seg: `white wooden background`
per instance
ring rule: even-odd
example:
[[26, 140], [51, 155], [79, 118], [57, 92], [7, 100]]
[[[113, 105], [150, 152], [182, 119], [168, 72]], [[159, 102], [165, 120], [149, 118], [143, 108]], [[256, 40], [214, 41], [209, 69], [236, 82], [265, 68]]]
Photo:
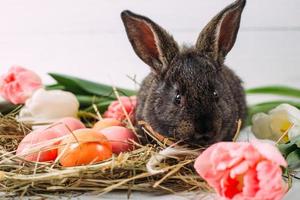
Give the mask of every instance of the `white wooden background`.
[[[0, 0], [0, 73], [6, 71], [8, 67], [14, 64], [18, 64], [32, 69], [43, 75], [50, 71], [72, 74], [93, 80], [108, 83], [114, 82], [118, 85], [134, 88], [134, 84], [125, 75], [136, 75], [139, 81], [148, 73], [148, 68], [134, 53], [127, 39], [119, 15], [122, 10], [127, 9], [147, 15], [167, 29], [181, 43], [185, 42], [189, 44], [194, 43], [200, 31], [209, 19], [233, 0], [184, 0], [180, 1], [168, 0], [47, 0]], [[300, 85], [300, 55], [300, 0], [248, 0], [242, 19], [241, 29], [235, 47], [228, 56], [226, 62], [244, 79], [246, 87], [275, 83], [282, 84]], [[43, 76], [46, 83], [50, 82], [50, 78]]]
[[[181, 43], [193, 44], [200, 31], [211, 18], [226, 5], [233, 0], [134, 0], [0, 0], [0, 74], [4, 73], [10, 66], [15, 64], [27, 67], [41, 74], [46, 84], [52, 81], [45, 73], [50, 72], [59, 72], [79, 76], [84, 78], [109, 84], [113, 83], [122, 87], [134, 88], [134, 83], [125, 76], [136, 76], [139, 81], [149, 72], [148, 67], [135, 55], [127, 39], [120, 18], [120, 12], [126, 8], [148, 16], [168, 30]], [[234, 69], [243, 79], [246, 87], [258, 86], [268, 84], [286, 84], [300, 87], [300, 0], [248, 0], [242, 19], [241, 29], [234, 49], [229, 53], [226, 63]], [[291, 193], [289, 199], [293, 199]]]

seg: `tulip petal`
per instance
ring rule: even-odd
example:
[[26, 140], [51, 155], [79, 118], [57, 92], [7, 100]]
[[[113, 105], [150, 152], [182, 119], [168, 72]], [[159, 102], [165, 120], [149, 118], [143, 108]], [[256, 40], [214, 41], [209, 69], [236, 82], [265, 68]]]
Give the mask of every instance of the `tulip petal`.
[[25, 106], [21, 110], [18, 119], [20, 121], [30, 121], [36, 123], [49, 122], [53, 122], [62, 118], [67, 117], [76, 117], [79, 107], [79, 103], [77, 99], [74, 94], [65, 91], [59, 90], [55, 90], [47, 91], [44, 89], [38, 89], [33, 95], [30, 99], [26, 101]]
[[[132, 121], [133, 119], [134, 113], [137, 102], [136, 97], [134, 96], [131, 97], [121, 96], [119, 100], [113, 101], [109, 106], [107, 110], [104, 114], [104, 117], [107, 118], [113, 118], [118, 120], [122, 120], [126, 119], [126, 116], [123, 110], [123, 105], [125, 110], [131, 119]], [[121, 104], [119, 103], [121, 102]], [[120, 99], [120, 102], [119, 101]]]
[[269, 114], [261, 113], [255, 114], [252, 119], [253, 124], [252, 131], [258, 139], [269, 139], [274, 141], [278, 141], [282, 136], [285, 132], [289, 130], [288, 135], [282, 138], [280, 142], [287, 142], [291, 140], [300, 135], [300, 110], [295, 107], [288, 104], [281, 104], [267, 113]]
[[42, 87], [42, 82], [39, 76], [35, 73], [31, 71], [21, 67], [17, 66], [13, 66], [9, 69], [8, 73], [0, 77], [0, 95], [5, 99], [9, 101], [14, 104], [24, 104], [27, 99], [33, 94], [33, 92]]
[[286, 185], [282, 179], [282, 171], [280, 166], [287, 166], [286, 162], [282, 156], [276, 148], [270, 144], [257, 141], [253, 141], [252, 143], [244, 142], [222, 142], [212, 145], [207, 149], [197, 158], [194, 166], [199, 175], [206, 180], [209, 185], [214, 188], [220, 199], [247, 200], [280, 199], [286, 192]]
[[300, 110], [295, 107], [288, 104], [282, 104], [280, 105], [274, 109], [269, 112], [270, 116], [271, 115], [278, 112], [285, 112], [287, 115], [290, 122], [294, 124], [300, 124]]
[[271, 130], [269, 125], [270, 125], [271, 120], [270, 116], [264, 113], [258, 113], [254, 115], [252, 119], [252, 123], [253, 125], [251, 129], [255, 136], [260, 139], [268, 139], [275, 140], [279, 138], [281, 136], [277, 135], [274, 135]]
[[299, 124], [295, 125], [292, 127], [291, 128], [288, 133], [288, 137], [290, 141], [291, 141], [297, 137], [300, 136], [300, 124], [298, 125]]
[[277, 164], [278, 165], [286, 167], [287, 165], [287, 163], [279, 151], [276, 147], [268, 143], [261, 142], [256, 140], [257, 141], [253, 140], [255, 141], [251, 141], [252, 145], [255, 147], [258, 152], [268, 160], [270, 160]]

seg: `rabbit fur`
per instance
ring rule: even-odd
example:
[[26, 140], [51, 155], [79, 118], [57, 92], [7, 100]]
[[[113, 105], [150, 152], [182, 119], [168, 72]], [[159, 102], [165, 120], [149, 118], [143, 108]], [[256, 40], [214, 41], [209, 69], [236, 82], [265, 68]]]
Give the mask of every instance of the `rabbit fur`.
[[[217, 14], [204, 28], [201, 32], [195, 45], [190, 47], [179, 47], [173, 37], [157, 24], [148, 18], [134, 13], [128, 10], [121, 12], [121, 17], [125, 26], [128, 38], [136, 54], [151, 68], [151, 72], [143, 81], [137, 96], [138, 102], [136, 113], [136, 120], [146, 122], [157, 132], [167, 137], [172, 137], [178, 141], [182, 141], [187, 144], [205, 146], [220, 141], [227, 141], [232, 139], [237, 129], [237, 125], [239, 120], [245, 121], [246, 115], [246, 103], [244, 91], [240, 78], [230, 69], [224, 64], [225, 58], [234, 45], [240, 25], [241, 15], [247, 0], [237, 0]], [[143, 132], [140, 128], [138, 132]]]

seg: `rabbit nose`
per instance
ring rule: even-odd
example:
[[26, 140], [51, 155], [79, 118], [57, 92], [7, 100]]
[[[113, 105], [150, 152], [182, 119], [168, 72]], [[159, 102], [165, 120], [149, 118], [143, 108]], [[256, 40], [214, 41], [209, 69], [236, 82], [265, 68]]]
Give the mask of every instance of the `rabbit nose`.
[[212, 131], [211, 128], [211, 124], [210, 126], [209, 122], [203, 121], [202, 120], [200, 124], [199, 122], [199, 124], [195, 126], [195, 130], [197, 134], [198, 133], [201, 135], [206, 135], [207, 133]]
[[202, 135], [207, 133], [213, 131], [213, 116], [209, 115], [205, 114], [207, 115], [202, 115], [197, 117], [195, 120], [195, 127], [196, 133], [200, 133]]
[[195, 134], [194, 133], [193, 140], [198, 141], [207, 141], [211, 140], [211, 137], [209, 135], [203, 134], [205, 135], [201, 134]]

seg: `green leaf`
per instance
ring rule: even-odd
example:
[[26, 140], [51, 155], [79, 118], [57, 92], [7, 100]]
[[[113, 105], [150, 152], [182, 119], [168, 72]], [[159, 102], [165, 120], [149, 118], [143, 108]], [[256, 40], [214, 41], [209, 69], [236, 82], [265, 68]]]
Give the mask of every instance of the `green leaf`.
[[268, 86], [252, 88], [247, 90], [246, 91], [247, 94], [268, 94], [279, 95], [292, 97], [296, 97], [300, 98], [300, 89], [295, 88], [291, 87], [283, 86], [279, 85], [276, 85], [272, 86]]
[[80, 108], [85, 108], [89, 107], [94, 104], [96, 104], [97, 105], [103, 103], [101, 102], [105, 102], [107, 104], [108, 101], [109, 103], [109, 104], [114, 100], [109, 97], [104, 97], [94, 96], [80, 95], [76, 95], [77, 98], [80, 104]]
[[58, 84], [54, 84], [52, 85], [48, 85], [46, 86], [46, 90], [65, 90], [65, 87], [62, 85]]
[[[107, 101], [103, 101], [97, 104], [95, 104], [100, 113], [104, 113], [105, 112], [112, 101], [113, 100], [109, 100]], [[91, 106], [87, 108], [86, 107], [85, 111], [90, 112], [94, 111], [94, 108], [95, 107]]]
[[276, 100], [272, 101], [268, 101], [256, 104], [256, 106], [264, 106], [268, 105], [273, 104], [273, 106], [277, 106], [281, 104], [286, 103], [294, 106], [298, 108], [300, 108], [300, 100], [298, 103], [298, 101], [282, 100]]
[[285, 158], [286, 157], [289, 155], [289, 154], [297, 149], [297, 145], [296, 145], [293, 143], [289, 143], [291, 142], [285, 144], [281, 144], [277, 145], [278, 148]]
[[[56, 80], [58, 84], [64, 86], [65, 90], [69, 91], [77, 95], [88, 95], [105, 96], [114, 99], [116, 98], [113, 92], [113, 90], [112, 86], [107, 85], [94, 82], [67, 75], [65, 75], [54, 73], [49, 73], [50, 76]], [[128, 95], [126, 96], [136, 95], [136, 91], [122, 88], [117, 88], [118, 92], [122, 95]]]
[[300, 147], [300, 135], [298, 136], [297, 136], [291, 139], [290, 143], [295, 144], [299, 149]]
[[288, 167], [291, 169], [296, 169], [300, 167], [300, 149], [296, 149], [296, 150], [292, 152], [288, 155], [286, 159], [288, 163]]

